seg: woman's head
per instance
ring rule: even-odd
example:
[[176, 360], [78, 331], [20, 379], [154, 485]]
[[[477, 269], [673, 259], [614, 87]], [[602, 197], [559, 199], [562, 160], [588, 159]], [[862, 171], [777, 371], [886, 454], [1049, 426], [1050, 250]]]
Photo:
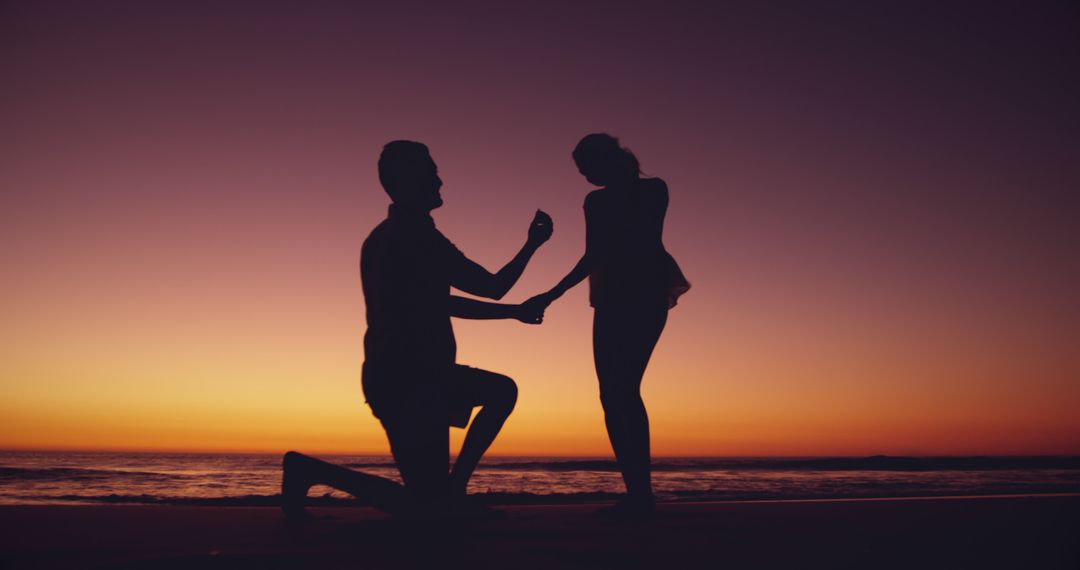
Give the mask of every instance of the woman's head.
[[590, 183], [599, 186], [607, 186], [621, 182], [636, 179], [640, 173], [640, 165], [633, 153], [626, 148], [620, 146], [618, 139], [605, 133], [594, 133], [586, 136], [577, 144], [572, 155], [579, 170]]

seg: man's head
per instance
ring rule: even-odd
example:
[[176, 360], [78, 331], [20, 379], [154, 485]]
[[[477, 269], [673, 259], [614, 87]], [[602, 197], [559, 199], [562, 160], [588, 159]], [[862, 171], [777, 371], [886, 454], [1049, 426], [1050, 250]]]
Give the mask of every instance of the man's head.
[[378, 162], [379, 179], [384, 189], [395, 204], [423, 211], [429, 211], [439, 207], [443, 204], [439, 191], [443, 183], [437, 173], [437, 167], [430, 155], [427, 146], [418, 142], [403, 140], [396, 140], [386, 144], [383, 149]]

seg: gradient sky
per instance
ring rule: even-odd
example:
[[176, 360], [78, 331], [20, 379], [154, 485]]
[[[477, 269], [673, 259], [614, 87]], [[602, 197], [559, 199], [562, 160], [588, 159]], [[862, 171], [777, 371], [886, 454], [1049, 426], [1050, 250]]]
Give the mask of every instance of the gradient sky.
[[[359, 389], [364, 311], [358, 272], [359, 244], [384, 215], [388, 201], [376, 182], [376, 158], [384, 142], [403, 137], [428, 143], [445, 183], [437, 224], [468, 256], [494, 270], [518, 251], [536, 207], [554, 215], [555, 233], [506, 300], [518, 302], [554, 284], [582, 253], [584, 182], [569, 159], [575, 141], [588, 132], [610, 131], [638, 154], [646, 173], [667, 179], [672, 195], [664, 239], [694, 286], [673, 312], [644, 382], [656, 455], [991, 454], [1080, 454], [1080, 104], [1080, 9], [1071, 2], [892, 2], [768, 3], [386, 2], [71, 2], [6, 0], [0, 14], [0, 448], [129, 449], [383, 453], [388, 446]], [[461, 362], [511, 375], [520, 385], [520, 402], [492, 453], [608, 455], [590, 349], [591, 313], [581, 286], [549, 309], [544, 326], [455, 320]]]

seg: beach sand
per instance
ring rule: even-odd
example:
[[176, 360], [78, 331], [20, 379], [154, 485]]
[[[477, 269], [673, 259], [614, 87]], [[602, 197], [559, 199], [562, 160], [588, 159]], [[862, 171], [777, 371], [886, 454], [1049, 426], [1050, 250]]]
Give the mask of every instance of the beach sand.
[[287, 525], [278, 509], [270, 507], [128, 506], [0, 506], [0, 567], [263, 568], [645, 568], [1023, 568], [1080, 569], [1080, 495], [1049, 496], [661, 504], [655, 521], [609, 521], [595, 514], [596, 505], [522, 506], [504, 507], [504, 520], [405, 523], [363, 507], [311, 508], [314, 519], [301, 527]]

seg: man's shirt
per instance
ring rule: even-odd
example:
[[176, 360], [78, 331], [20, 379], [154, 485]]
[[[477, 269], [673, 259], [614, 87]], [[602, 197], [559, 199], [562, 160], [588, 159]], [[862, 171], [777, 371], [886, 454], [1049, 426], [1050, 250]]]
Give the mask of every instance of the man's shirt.
[[449, 313], [450, 287], [456, 275], [461, 273], [464, 266], [473, 265], [435, 226], [430, 215], [414, 213], [391, 204], [388, 217], [374, 229], [364, 243], [361, 255], [361, 272], [368, 328], [364, 339], [365, 361], [383, 368], [429, 371], [447, 367], [455, 362], [456, 346]]

